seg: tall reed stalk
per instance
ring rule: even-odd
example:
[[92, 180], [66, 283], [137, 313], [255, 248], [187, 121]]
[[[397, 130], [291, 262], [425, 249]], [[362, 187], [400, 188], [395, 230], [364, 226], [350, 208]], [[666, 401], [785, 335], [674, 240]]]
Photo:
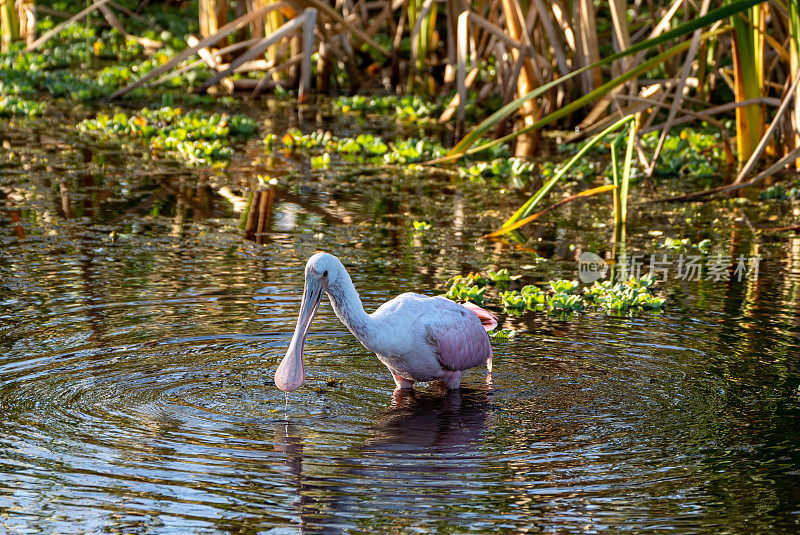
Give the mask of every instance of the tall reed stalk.
[[409, 90], [413, 91], [418, 76], [423, 86], [430, 85], [424, 89], [431, 91], [434, 89], [430, 79], [423, 74], [426, 70], [426, 61], [431, 51], [437, 47], [436, 24], [438, 9], [437, 2], [433, 0], [408, 0], [406, 11], [410, 33], [410, 37], [412, 45], [408, 84]]
[[[283, 17], [280, 11], [276, 9], [270, 12], [265, 16], [264, 25], [264, 33], [266, 37], [278, 30], [283, 24]], [[267, 60], [274, 65], [279, 63], [279, 44], [276, 44], [269, 47], [265, 54]], [[266, 6], [280, 0], [256, 0], [258, 7]]]
[[[734, 87], [735, 99], [738, 103], [751, 98], [764, 97], [764, 4], [752, 7], [732, 17], [732, 52], [734, 71]], [[737, 151], [740, 164], [746, 162], [760, 142], [765, 130], [765, 110], [763, 104], [754, 104], [736, 108]]]
[[636, 117], [631, 115], [621, 119], [605, 129], [583, 145], [579, 151], [557, 171], [555, 175], [532, 196], [510, 217], [503, 224], [501, 228], [484, 237], [496, 237], [515, 230], [536, 219], [548, 210], [531, 215], [534, 209], [545, 197], [562, 179], [566, 174], [591, 148], [602, 141], [606, 136], [627, 126], [628, 132], [625, 158], [621, 174], [618, 165], [616, 152], [618, 143], [622, 136], [618, 137], [611, 147], [613, 185], [594, 188], [571, 197], [570, 200], [589, 196], [608, 191], [614, 191], [613, 206], [614, 219], [617, 226], [625, 224], [627, 213], [627, 198], [632, 165], [632, 159], [636, 128]]
[[19, 25], [14, 0], [0, 0], [0, 32], [2, 35], [2, 40], [1, 45], [2, 51], [7, 51], [12, 42], [19, 39]]
[[[800, 0], [788, 0], [789, 22], [790, 71], [793, 83], [800, 75]], [[795, 88], [795, 94], [793, 104], [794, 107], [792, 116], [795, 142], [794, 147], [800, 147], [800, 84]], [[796, 163], [796, 168], [800, 171], [800, 159]]]

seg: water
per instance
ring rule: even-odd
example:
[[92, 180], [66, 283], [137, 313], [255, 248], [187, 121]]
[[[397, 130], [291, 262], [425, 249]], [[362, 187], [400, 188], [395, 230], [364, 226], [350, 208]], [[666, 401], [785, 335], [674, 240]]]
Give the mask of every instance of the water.
[[[252, 204], [262, 208], [249, 219], [240, 212], [257, 173], [239, 161], [228, 174], [187, 170], [176, 164], [144, 163], [114, 150], [70, 145], [64, 132], [34, 125], [38, 143], [8, 133], [11, 156], [5, 160], [0, 210], [0, 531], [34, 533], [475, 532], [796, 532], [800, 524], [800, 370], [798, 366], [800, 240], [786, 235], [753, 235], [746, 223], [770, 227], [791, 218], [792, 205], [748, 205], [722, 210], [716, 205], [640, 209], [633, 214], [628, 249], [650, 251], [667, 236], [711, 237], [716, 250], [733, 255], [757, 251], [765, 258], [757, 280], [669, 281], [661, 287], [669, 301], [664, 313], [630, 318], [585, 314], [568, 321], [539, 314], [500, 320], [523, 333], [507, 342], [493, 342], [495, 370], [488, 385], [483, 369], [467, 373], [460, 393], [421, 384], [416, 394], [394, 394], [389, 372], [346, 331], [323, 302], [306, 350], [307, 384], [287, 397], [274, 386], [271, 376], [291, 337], [301, 295], [303, 262], [318, 248], [343, 258], [369, 311], [403, 290], [437, 294], [449, 276], [487, 267], [507, 267], [532, 282], [576, 274], [576, 250], [609, 251], [610, 233], [603, 204], [568, 207], [530, 231], [526, 249], [475, 240], [521, 200], [475, 184], [458, 184], [445, 177], [397, 177], [379, 173], [340, 179], [336, 172], [305, 172], [290, 182], [281, 163], [272, 164], [280, 185], [262, 191]], [[432, 221], [433, 231], [414, 233], [411, 220]]]

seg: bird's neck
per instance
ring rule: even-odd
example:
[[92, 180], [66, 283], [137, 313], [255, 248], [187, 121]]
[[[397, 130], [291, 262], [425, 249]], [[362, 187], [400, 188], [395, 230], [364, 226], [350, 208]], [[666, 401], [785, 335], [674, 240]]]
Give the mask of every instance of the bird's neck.
[[342, 322], [365, 346], [371, 338], [372, 329], [374, 320], [365, 311], [360, 298], [349, 275], [344, 270], [344, 276], [337, 277], [336, 284], [328, 287], [328, 294], [335, 313]]

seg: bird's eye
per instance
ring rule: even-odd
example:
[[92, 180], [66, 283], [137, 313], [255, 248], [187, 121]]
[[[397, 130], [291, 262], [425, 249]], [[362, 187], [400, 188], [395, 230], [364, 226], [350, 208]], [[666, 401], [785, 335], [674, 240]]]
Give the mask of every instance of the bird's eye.
[[328, 272], [326, 269], [323, 273], [323, 277], [327, 277], [328, 276]]

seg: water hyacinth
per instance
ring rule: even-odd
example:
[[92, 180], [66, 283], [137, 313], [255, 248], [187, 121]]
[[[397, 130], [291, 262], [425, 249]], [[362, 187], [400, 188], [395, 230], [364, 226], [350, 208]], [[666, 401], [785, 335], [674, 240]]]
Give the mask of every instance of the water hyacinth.
[[511, 276], [507, 269], [504, 268], [497, 271], [486, 270], [486, 279], [492, 284], [500, 288], [507, 288], [511, 282], [520, 278], [520, 276]]
[[490, 281], [481, 273], [470, 272], [468, 275], [457, 275], [453, 277], [446, 282], [446, 287], [450, 287], [454, 285], [471, 286], [475, 285], [478, 286], [485, 286]]
[[[664, 306], [666, 299], [652, 295], [651, 289], [655, 284], [655, 279], [648, 275], [618, 283], [607, 281], [596, 281], [592, 286], [583, 288], [581, 293], [579, 281], [560, 279], [548, 281], [546, 290], [534, 285], [525, 285], [518, 290], [506, 288], [521, 277], [510, 274], [505, 268], [497, 271], [487, 270], [481, 273], [470, 273], [466, 275], [457, 275], [447, 281], [445, 297], [461, 302], [470, 301], [482, 306], [498, 306], [504, 313], [514, 316], [519, 316], [527, 312], [538, 311], [546, 311], [562, 319], [574, 318], [574, 313], [589, 310], [602, 311], [608, 314], [630, 313], [643, 310], [658, 311]], [[497, 290], [487, 293], [489, 286], [496, 286]]]
[[500, 341], [504, 341], [514, 337], [517, 333], [517, 331], [513, 329], [505, 328], [503, 329], [497, 329], [490, 332], [488, 334], [490, 338], [496, 340]]
[[478, 162], [473, 165], [459, 168], [459, 173], [461, 177], [473, 180], [477, 180], [498, 178], [508, 182], [513, 186], [520, 187], [528, 183], [536, 169], [536, 164], [520, 158], [512, 157], [507, 158], [496, 158], [487, 162]]
[[579, 295], [572, 295], [562, 292], [557, 292], [548, 298], [547, 303], [549, 308], [558, 311], [570, 311], [574, 310], [576, 311], [584, 309], [584, 302]]
[[655, 282], [651, 276], [644, 276], [640, 278], [632, 278], [626, 282], [614, 284], [610, 281], [596, 282], [590, 287], [584, 289], [584, 296], [603, 308], [614, 311], [625, 311], [637, 308], [654, 309], [659, 309], [665, 304], [666, 300], [652, 295], [649, 290]]
[[577, 280], [567, 280], [562, 279], [558, 280], [550, 281], [549, 284], [551, 288], [554, 293], [564, 293], [569, 294], [574, 292], [579, 289], [579, 284]]
[[461, 302], [469, 301], [479, 305], [483, 305], [485, 300], [486, 287], [470, 286], [470, 287], [457, 284], [452, 285], [444, 295], [448, 299]]
[[[14, 50], [9, 54], [0, 54], [0, 95], [31, 95], [44, 92], [53, 97], [67, 97], [74, 100], [89, 101], [105, 97], [146, 73], [151, 71], [185, 47], [185, 41], [174, 36], [169, 32], [149, 33], [151, 39], [157, 39], [163, 43], [158, 53], [146, 57], [144, 48], [137, 40], [124, 35], [115, 29], [100, 31], [93, 27], [79, 23], [73, 23], [65, 28], [36, 51], [24, 52], [20, 49]], [[186, 87], [208, 77], [211, 72], [205, 65], [170, 79], [165, 83], [171, 88]], [[39, 31], [45, 31], [53, 22], [45, 19], [37, 24]], [[141, 95], [145, 92], [140, 88], [133, 93]]]
[[415, 95], [390, 95], [369, 97], [362, 95], [356, 95], [351, 97], [345, 96], [338, 97], [332, 102], [335, 108], [344, 113], [358, 112], [368, 114], [378, 114], [385, 115], [390, 114], [400, 121], [416, 123], [432, 121], [441, 114], [443, 107], [439, 104], [424, 99]]
[[516, 310], [521, 310], [525, 308], [525, 300], [519, 292], [515, 291], [503, 291], [499, 295], [500, 304], [507, 310], [515, 309]]
[[230, 159], [233, 152], [229, 145], [231, 139], [251, 137], [259, 127], [254, 120], [242, 115], [212, 114], [196, 111], [185, 113], [179, 108], [163, 107], [155, 110], [145, 108], [130, 116], [120, 111], [112, 116], [100, 113], [95, 118], [82, 121], [77, 127], [80, 131], [108, 138], [122, 135], [137, 139], [149, 141], [151, 149], [156, 153], [165, 153], [185, 160], [192, 165], [224, 166]]
[[39, 102], [11, 96], [12, 97], [0, 97], [0, 117], [13, 117], [17, 116], [30, 117], [38, 116], [42, 115], [46, 104], [43, 102]]
[[[339, 137], [328, 131], [317, 131], [305, 134], [296, 129], [291, 129], [281, 138], [285, 149], [291, 151], [298, 149], [310, 150], [320, 148], [330, 152], [338, 154], [344, 159], [351, 159], [357, 161], [368, 161], [393, 165], [414, 163], [433, 158], [438, 157], [444, 153], [443, 147], [436, 142], [426, 139], [409, 138], [391, 142], [372, 134], [361, 134], [356, 137]], [[269, 137], [265, 139], [265, 147], [270, 153], [273, 149], [275, 138]]]

